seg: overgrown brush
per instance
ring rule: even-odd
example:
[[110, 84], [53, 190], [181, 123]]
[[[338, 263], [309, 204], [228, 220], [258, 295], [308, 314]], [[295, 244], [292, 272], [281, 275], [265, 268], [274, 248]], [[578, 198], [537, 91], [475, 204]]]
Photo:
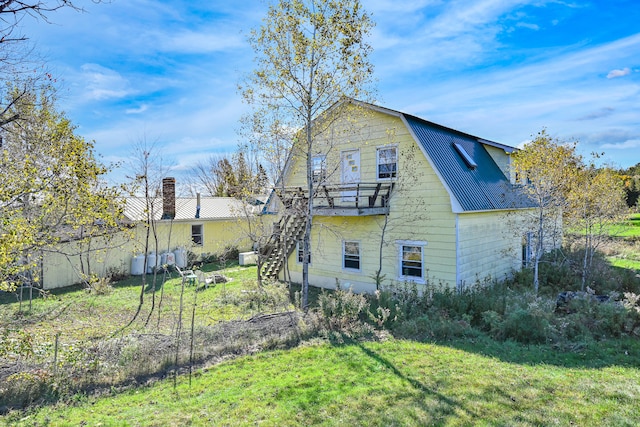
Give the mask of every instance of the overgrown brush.
[[369, 306], [366, 296], [353, 293], [352, 289], [343, 290], [337, 282], [336, 291], [324, 291], [319, 294], [318, 299], [318, 311], [321, 316], [321, 321], [326, 328], [331, 331], [342, 331], [347, 332], [354, 331], [362, 327], [362, 322], [364, 314], [368, 310]]

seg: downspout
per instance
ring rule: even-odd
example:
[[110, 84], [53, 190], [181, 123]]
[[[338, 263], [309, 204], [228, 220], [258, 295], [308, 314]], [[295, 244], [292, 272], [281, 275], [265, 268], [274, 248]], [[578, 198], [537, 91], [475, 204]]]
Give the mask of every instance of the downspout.
[[459, 222], [460, 214], [456, 212], [455, 217], [455, 249], [456, 255], [455, 253], [456, 259], [455, 263], [456, 273], [456, 288], [460, 294], [463, 290], [463, 284], [461, 280], [460, 255], [460, 237]]

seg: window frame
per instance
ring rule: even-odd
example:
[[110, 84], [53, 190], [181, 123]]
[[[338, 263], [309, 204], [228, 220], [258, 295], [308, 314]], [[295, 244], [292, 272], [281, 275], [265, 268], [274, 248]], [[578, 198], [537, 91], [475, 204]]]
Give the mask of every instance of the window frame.
[[[326, 155], [314, 155], [311, 159], [311, 169], [312, 181], [317, 184], [326, 182], [327, 176], [327, 164]], [[319, 160], [318, 165], [319, 163], [320, 168], [316, 170], [316, 160]], [[316, 172], [319, 174], [316, 177]]]
[[[296, 263], [299, 264], [303, 264], [303, 243], [302, 239], [297, 241], [296, 254]], [[311, 248], [309, 248], [308, 259], [308, 264], [311, 265]]]
[[[426, 284], [425, 271], [425, 247], [427, 246], [427, 242], [423, 241], [405, 240], [395, 241], [398, 246], [398, 279], [402, 281], [413, 282], [420, 284]], [[420, 249], [420, 276], [403, 274], [405, 247], [416, 247]]]
[[522, 247], [522, 267], [527, 268], [531, 267], [533, 261], [534, 251], [534, 245], [533, 247], [534, 239], [534, 232], [529, 231], [524, 234], [523, 238]]
[[[342, 245], [342, 269], [346, 271], [360, 272], [362, 264], [362, 256], [361, 245], [360, 241], [354, 240], [343, 240]], [[353, 244], [357, 245], [357, 262], [358, 266], [357, 268], [353, 267], [349, 267], [346, 265], [347, 261], [347, 251], [346, 249], [348, 244]], [[353, 262], [353, 259], [349, 260]], [[354, 255], [349, 255], [352, 257]]]
[[[197, 224], [191, 224], [191, 240], [193, 245], [196, 246], [204, 246], [204, 225], [201, 223]], [[198, 233], [194, 233], [194, 227], [198, 227], [200, 228], [200, 232]], [[197, 237], [195, 236], [199, 236], [200, 240], [199, 244], [194, 237]]]
[[[376, 181], [391, 181], [396, 180], [398, 176], [399, 164], [399, 149], [397, 143], [392, 145], [388, 145], [376, 147]], [[384, 150], [389, 150], [392, 149], [395, 151], [395, 169], [391, 172], [385, 172], [392, 176], [386, 177], [381, 177], [380, 169], [381, 165], [389, 165], [394, 163], [381, 163], [381, 158], [380, 153]]]

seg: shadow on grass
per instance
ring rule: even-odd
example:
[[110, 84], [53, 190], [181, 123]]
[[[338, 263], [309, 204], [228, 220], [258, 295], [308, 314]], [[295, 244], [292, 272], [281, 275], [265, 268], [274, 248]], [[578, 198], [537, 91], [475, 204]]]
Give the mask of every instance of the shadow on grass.
[[528, 345], [512, 341], [498, 341], [479, 332], [473, 338], [458, 337], [447, 339], [423, 339], [412, 337], [396, 337], [400, 339], [405, 339], [424, 343], [444, 346], [510, 363], [534, 366], [541, 365], [550, 365], [564, 368], [597, 369], [615, 366], [637, 368], [640, 364], [640, 340], [629, 337], [599, 341], [577, 341], [561, 345], [547, 344]]
[[[424, 383], [405, 372], [399, 367], [388, 359], [377, 352], [367, 347], [360, 341], [355, 340], [341, 333], [338, 338], [334, 337], [330, 341], [333, 347], [345, 347], [349, 346], [357, 348], [367, 357], [377, 364], [382, 366], [418, 394], [415, 398], [415, 404], [419, 406], [422, 411], [430, 417], [435, 424], [431, 425], [445, 425], [447, 418], [453, 416], [458, 417], [460, 412], [465, 413], [469, 418], [475, 419], [479, 417], [479, 414], [467, 405], [437, 391], [436, 389], [429, 387]], [[397, 420], [389, 419], [389, 424], [395, 424]], [[434, 399], [437, 405], [430, 404]]]
[[360, 343], [356, 343], [357, 347], [367, 356], [391, 371], [394, 375], [403, 381], [411, 385], [413, 389], [423, 395], [431, 396], [437, 400], [438, 406], [435, 412], [433, 406], [425, 404], [424, 399], [419, 399], [420, 405], [424, 411], [429, 413], [435, 419], [441, 419], [445, 416], [455, 415], [456, 409], [464, 412], [473, 418], [477, 418], [478, 414], [476, 413], [466, 405], [444, 395], [431, 388], [427, 387], [424, 383], [402, 372], [398, 367], [376, 352], [364, 346]]

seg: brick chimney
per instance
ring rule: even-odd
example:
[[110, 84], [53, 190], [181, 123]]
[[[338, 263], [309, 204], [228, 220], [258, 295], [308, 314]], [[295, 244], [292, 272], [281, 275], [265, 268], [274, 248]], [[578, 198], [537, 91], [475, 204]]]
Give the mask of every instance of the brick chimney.
[[162, 188], [163, 206], [163, 210], [162, 219], [174, 219], [176, 215], [175, 185], [175, 178], [171, 177], [167, 177], [162, 180]]

